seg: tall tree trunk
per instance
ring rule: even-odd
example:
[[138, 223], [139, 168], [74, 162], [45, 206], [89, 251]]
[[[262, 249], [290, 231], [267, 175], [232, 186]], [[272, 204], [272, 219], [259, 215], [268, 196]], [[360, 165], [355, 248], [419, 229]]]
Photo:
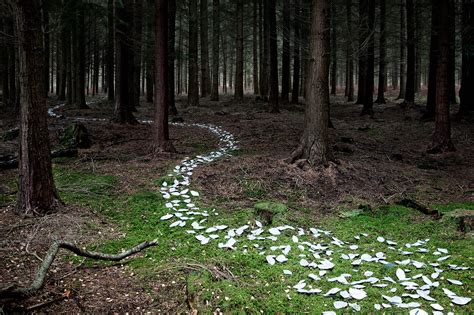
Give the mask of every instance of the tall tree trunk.
[[405, 94], [404, 103], [406, 105], [411, 105], [414, 103], [415, 93], [415, 74], [416, 76], [415, 67], [415, 23], [414, 4], [414, 0], [406, 0], [407, 24], [407, 74]]
[[76, 107], [80, 109], [87, 109], [88, 107], [85, 100], [85, 36], [84, 13], [84, 5], [83, 0], [78, 0], [76, 4], [77, 8], [77, 36], [76, 47], [77, 51], [76, 70], [75, 74], [76, 76]]
[[329, 0], [312, 0], [310, 42], [310, 50], [309, 69], [307, 79], [308, 88], [307, 99], [307, 105], [305, 115], [304, 131], [299, 145], [292, 154], [290, 159], [293, 163], [299, 159], [306, 159], [310, 165], [314, 166], [323, 165], [327, 165], [333, 158], [329, 142], [327, 121], [329, 120], [329, 87], [330, 41], [330, 7]]
[[353, 53], [351, 35], [352, 37], [352, 0], [346, 0], [346, 24], [347, 32], [346, 36], [347, 36], [346, 42], [347, 62], [347, 70], [346, 74], [347, 78], [346, 80], [347, 88], [346, 86], [347, 94], [347, 101], [350, 102], [354, 101], [354, 60]]
[[298, 104], [299, 102], [300, 66], [300, 54], [301, 38], [300, 23], [299, 21], [301, 12], [300, 11], [300, 0], [294, 0], [294, 16], [293, 21], [294, 35], [293, 68], [293, 76], [292, 95], [291, 104]]
[[331, 90], [330, 94], [332, 95], [336, 95], [337, 89], [337, 28], [335, 19], [336, 13], [336, 3], [332, 0], [331, 5], [332, 22], [331, 25]]
[[123, 0], [122, 4], [117, 3], [116, 13], [117, 15], [116, 32], [117, 44], [118, 66], [118, 87], [114, 121], [123, 124], [136, 124], [137, 122], [132, 112], [133, 101], [132, 96], [133, 86], [130, 79], [133, 67], [133, 63], [129, 61], [133, 60], [132, 43], [133, 39], [132, 35], [133, 9], [133, 0]]
[[385, 104], [385, 98], [384, 94], [386, 83], [386, 0], [380, 0], [380, 28], [379, 51], [379, 65], [378, 88], [378, 94], [377, 98], [376, 103], [381, 104]]
[[228, 87], [227, 78], [227, 63], [228, 65], [227, 58], [227, 37], [223, 35], [222, 31], [221, 34], [222, 49], [223, 63], [223, 93], [226, 94], [227, 94], [227, 85]]
[[220, 27], [220, 11], [219, 13], [220, 7], [219, 0], [213, 0], [212, 23], [213, 28], [212, 39], [212, 72], [213, 80], [212, 78], [211, 97], [211, 101], [219, 101], [219, 49]]
[[106, 65], [107, 83], [107, 99], [112, 102], [115, 98], [115, 87], [114, 89], [115, 81], [115, 76], [114, 65], [115, 61], [114, 50], [114, 0], [108, 0], [107, 5], [107, 57]]
[[200, 23], [200, 32], [201, 54], [201, 96], [206, 98], [209, 94], [210, 90], [210, 77], [209, 70], [210, 72], [209, 59], [209, 51], [208, 28], [208, 0], [200, 0], [200, 12], [201, 16]]
[[425, 119], [433, 119], [435, 115], [436, 101], [436, 88], [437, 84], [436, 83], [439, 53], [438, 49], [439, 15], [437, 9], [436, 3], [432, 2], [431, 19], [431, 27], [430, 50], [429, 72], [428, 85], [428, 90], [426, 108], [426, 112], [424, 116]]
[[269, 0], [265, 0], [267, 21], [267, 25], [269, 32], [269, 45], [270, 65], [270, 69], [269, 73], [270, 77], [269, 88], [269, 111], [273, 113], [279, 113], [278, 92], [278, 50], [277, 41], [276, 18], [276, 6], [275, 1]]
[[62, 25], [60, 31], [60, 39], [57, 46], [60, 46], [60, 58], [57, 59], [59, 72], [58, 81], [59, 86], [58, 89], [58, 101], [66, 101], [66, 89], [67, 71], [68, 49], [67, 49], [69, 44], [68, 37], [69, 34], [65, 19], [66, 19], [65, 14], [61, 14], [61, 19]]
[[359, 0], [359, 43], [358, 78], [358, 88], [357, 99], [356, 104], [364, 104], [367, 79], [367, 64], [368, 46], [367, 42], [366, 42], [370, 35], [370, 32], [368, 24], [368, 0]]
[[254, 95], [258, 95], [259, 93], [259, 78], [258, 49], [258, 41], [259, 37], [258, 26], [258, 0], [253, 0], [253, 33], [252, 37], [253, 41], [253, 80], [252, 78], [253, 84], [253, 89]]
[[169, 138], [168, 117], [168, 100], [167, 98], [170, 91], [168, 86], [169, 82], [169, 77], [167, 72], [170, 65], [167, 54], [167, 50], [169, 46], [168, 34], [168, 15], [171, 10], [168, 9], [168, 0], [155, 0], [155, 6], [156, 10], [155, 17], [155, 58], [156, 62], [155, 73], [155, 111], [154, 134], [154, 153], [170, 152], [174, 152], [175, 150]]
[[244, 55], [243, 20], [243, 13], [244, 7], [243, 0], [236, 0], [236, 53], [235, 76], [235, 91], [234, 95], [235, 99], [239, 100], [243, 100], [244, 88], [243, 75], [244, 59], [243, 61]]
[[141, 64], [142, 28], [143, 2], [142, 0], [135, 0], [133, 7], [132, 38], [131, 46], [133, 55], [132, 59], [132, 74], [130, 77], [131, 93], [132, 105], [132, 109], [136, 112], [136, 108], [140, 106], [140, 86]]
[[56, 202], [56, 196], [52, 172], [50, 153], [50, 143], [47, 122], [47, 108], [44, 90], [44, 74], [45, 60], [42, 39], [40, 0], [16, 0], [15, 5], [17, 29], [17, 34], [19, 41], [20, 75], [21, 87], [20, 134], [20, 151], [18, 195], [18, 211], [25, 215], [44, 214], [53, 210]]
[[[450, 20], [449, 21], [449, 30], [453, 39], [453, 44], [450, 48], [449, 53], [449, 66], [448, 70], [449, 90], [449, 99], [452, 104], [457, 104], [456, 93], [456, 84], [455, 73], [456, 67], [455, 60], [456, 62], [455, 47], [456, 27], [456, 18], [455, 14], [449, 16]], [[449, 4], [453, 6], [453, 13], [455, 10], [454, 6], [455, 6], [454, 2], [449, 1]]]
[[167, 102], [168, 100], [169, 110], [171, 115], [177, 115], [178, 113], [175, 102], [175, 60], [176, 56], [175, 49], [175, 43], [176, 35], [175, 37], [176, 27], [176, 14], [177, 10], [176, 5], [176, 0], [169, 0], [168, 9], [169, 10], [168, 15], [168, 64], [168, 87], [169, 89]]
[[454, 38], [449, 26], [451, 19], [454, 19], [454, 5], [453, 0], [435, 0], [439, 22], [438, 43], [439, 54], [436, 81], [436, 99], [435, 130], [433, 135], [432, 142], [429, 153], [439, 153], [449, 151], [453, 151], [454, 147], [451, 141], [451, 137], [450, 114], [449, 110], [450, 104], [450, 90], [449, 73], [451, 48], [454, 43]]
[[422, 14], [422, 3], [415, 3], [415, 58], [416, 62], [415, 69], [415, 94], [419, 93], [421, 89], [422, 65], [422, 45], [423, 35], [426, 29], [423, 27]]
[[45, 87], [44, 89], [45, 97], [48, 97], [49, 87], [49, 81], [50, 75], [49, 77], [50, 59], [50, 36], [49, 19], [48, 4], [43, 0], [41, 8], [42, 18], [43, 35], [43, 39], [44, 59], [45, 57], [44, 66], [44, 75], [43, 80]]
[[290, 78], [290, 36], [291, 32], [290, 29], [291, 25], [290, 14], [290, 0], [283, 0], [283, 35], [282, 58], [282, 85], [281, 96], [282, 102], [287, 103], [289, 102]]
[[463, 0], [462, 5], [462, 79], [460, 93], [460, 104], [459, 113], [463, 114], [474, 111], [474, 37], [474, 2], [469, 0]]
[[154, 34], [155, 12], [155, 0], [147, 0], [147, 14], [146, 37], [146, 53], [145, 60], [146, 64], [145, 68], [146, 74], [145, 78], [146, 82], [146, 103], [153, 103], [153, 94], [155, 69], [154, 50]]
[[398, 99], [402, 99], [405, 97], [406, 81], [406, 65], [405, 61], [406, 55], [406, 42], [405, 38], [406, 32], [405, 6], [405, 0], [400, 0], [400, 64], [400, 68], [399, 72], [400, 76], [399, 84], [400, 88]]
[[267, 6], [265, 2], [268, 0], [261, 0], [260, 4], [259, 15], [261, 16], [260, 20], [262, 25], [261, 28], [262, 29], [261, 34], [261, 61], [262, 59], [260, 70], [260, 93], [263, 99], [267, 99], [268, 95], [269, 73], [269, 32], [266, 14], [265, 15], [266, 10], [265, 7]]
[[363, 107], [361, 115], [368, 115], [373, 116], [373, 101], [374, 79], [374, 57], [375, 51], [374, 46], [374, 32], [375, 10], [375, 0], [366, 0], [368, 8], [368, 30], [369, 34], [367, 47], [366, 64], [366, 82], [364, 85], [365, 87], [363, 103]]
[[188, 97], [187, 106], [199, 106], [199, 97], [198, 64], [198, 19], [197, 15], [198, 13], [198, 9], [197, 0], [189, 0], [189, 38], [188, 47], [189, 45], [188, 60], [189, 63], [188, 72], [189, 77], [188, 82]]

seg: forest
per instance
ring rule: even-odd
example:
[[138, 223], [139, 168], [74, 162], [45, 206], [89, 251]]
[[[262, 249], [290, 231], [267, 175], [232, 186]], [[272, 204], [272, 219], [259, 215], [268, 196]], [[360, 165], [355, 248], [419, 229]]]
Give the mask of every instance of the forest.
[[313, 314], [474, 314], [474, 55], [474, 0], [0, 0], [0, 313], [60, 313]]

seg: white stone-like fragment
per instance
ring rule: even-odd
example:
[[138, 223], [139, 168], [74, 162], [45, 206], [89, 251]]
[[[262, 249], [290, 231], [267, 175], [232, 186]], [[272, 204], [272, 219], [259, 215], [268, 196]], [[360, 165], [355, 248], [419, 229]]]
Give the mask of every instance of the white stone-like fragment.
[[359, 289], [351, 288], [348, 291], [352, 298], [353, 298], [357, 300], [361, 300], [367, 297], [367, 293], [363, 290]]
[[266, 256], [266, 258], [267, 262], [271, 265], [274, 265], [276, 261], [275, 260], [275, 256], [273, 255], [270, 255]]
[[283, 270], [283, 273], [286, 275], [292, 275], [293, 274], [292, 271], [288, 270], [284, 269], [286, 270]]
[[335, 301], [333, 304], [335, 308], [336, 309], [340, 309], [344, 308], [348, 306], [348, 303], [343, 301]]
[[452, 279], [447, 279], [447, 281], [453, 284], [458, 285], [463, 285], [463, 283], [461, 281]]
[[159, 219], [163, 221], [168, 220], [173, 217], [173, 214], [167, 214], [163, 216]]
[[325, 293], [324, 296], [327, 296], [334, 295], [341, 291], [341, 289], [336, 287], [334, 288], [332, 288]]
[[399, 280], [402, 281], [407, 279], [406, 276], [405, 271], [399, 268], [396, 271], [396, 275]]
[[453, 303], [457, 305], [465, 305], [469, 303], [472, 299], [472, 298], [456, 296], [455, 296], [451, 298], [452, 303]]
[[418, 308], [410, 310], [409, 314], [412, 315], [427, 315], [429, 314], [425, 311], [421, 309]]
[[381, 243], [385, 242], [385, 238], [384, 238], [380, 236], [378, 238], [377, 236], [377, 241]]
[[439, 311], [443, 311], [445, 309], [439, 304], [430, 304], [431, 307], [435, 310]]

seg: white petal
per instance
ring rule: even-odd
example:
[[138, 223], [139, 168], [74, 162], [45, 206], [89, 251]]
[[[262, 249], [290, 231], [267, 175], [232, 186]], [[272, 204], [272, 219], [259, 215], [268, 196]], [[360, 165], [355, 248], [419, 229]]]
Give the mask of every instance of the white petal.
[[173, 217], [173, 214], [167, 214], [163, 216], [159, 219], [162, 220], [167, 220]]
[[396, 274], [398, 278], [398, 279], [402, 281], [406, 279], [406, 275], [404, 271], [405, 270], [403, 270], [399, 268], [396, 270]]

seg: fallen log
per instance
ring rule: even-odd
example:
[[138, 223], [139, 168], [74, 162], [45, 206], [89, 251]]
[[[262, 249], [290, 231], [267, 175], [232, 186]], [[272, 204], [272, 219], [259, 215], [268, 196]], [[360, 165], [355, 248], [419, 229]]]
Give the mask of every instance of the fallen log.
[[405, 199], [400, 200], [397, 204], [405, 207], [414, 209], [419, 211], [427, 215], [431, 215], [437, 217], [435, 218], [439, 218], [443, 215], [437, 210], [429, 207], [418, 202], [414, 200], [405, 198]]
[[[51, 152], [51, 158], [66, 157], [76, 157], [78, 154], [78, 150], [75, 148], [66, 148], [68, 149], [64, 149], [56, 150]], [[0, 161], [0, 170], [13, 169], [18, 167], [19, 163], [18, 158], [13, 158], [8, 160], [2, 161]]]
[[0, 289], [0, 300], [11, 299], [22, 299], [30, 296], [43, 287], [47, 273], [58, 252], [62, 248], [68, 250], [79, 256], [98, 260], [119, 261], [152, 246], [156, 246], [158, 242], [156, 239], [151, 241], [146, 241], [119, 254], [109, 254], [84, 250], [69, 242], [63, 241], [59, 241], [52, 244], [46, 254], [41, 265], [40, 265], [35, 277], [30, 286], [26, 287], [19, 287], [15, 284], [9, 284]]

